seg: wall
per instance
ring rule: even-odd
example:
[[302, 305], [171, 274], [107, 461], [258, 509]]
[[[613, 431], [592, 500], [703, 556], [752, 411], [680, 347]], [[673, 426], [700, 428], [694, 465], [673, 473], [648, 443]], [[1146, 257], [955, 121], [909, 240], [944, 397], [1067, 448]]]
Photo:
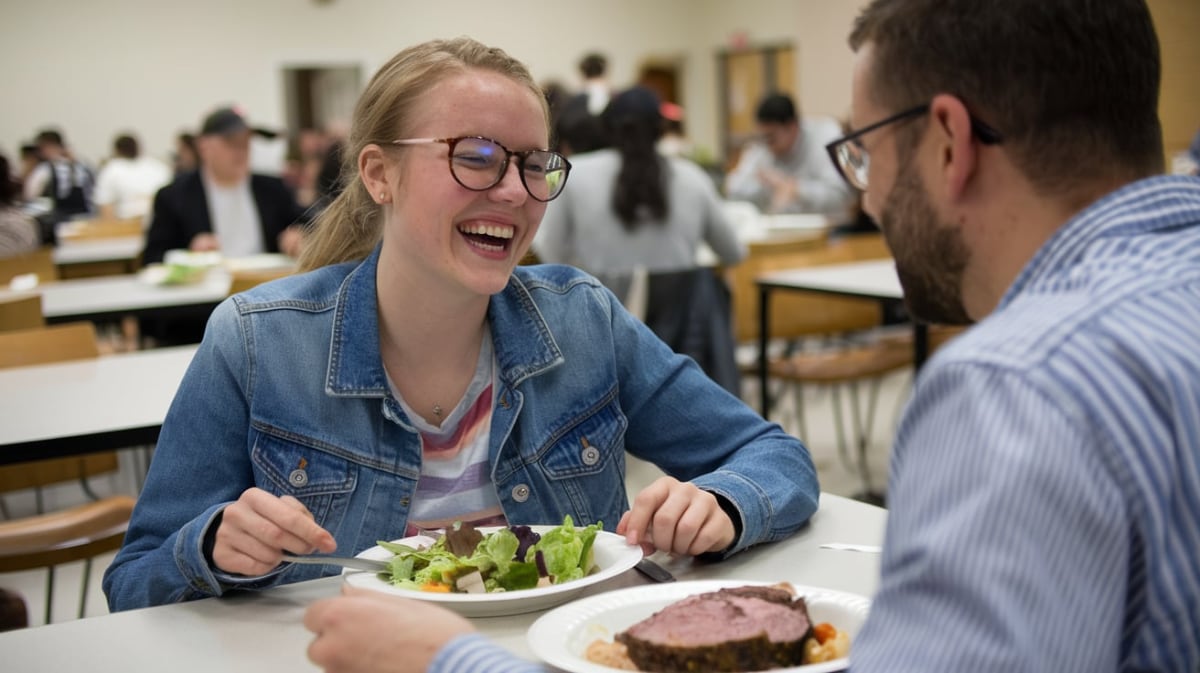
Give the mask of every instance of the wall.
[[1170, 167], [1170, 157], [1175, 153], [1185, 151], [1192, 138], [1200, 129], [1200, 0], [1148, 0], [1158, 34], [1163, 63], [1162, 84], [1159, 113], [1163, 125], [1164, 145]]
[[555, 78], [573, 87], [578, 81], [575, 65], [582, 53], [595, 49], [609, 54], [613, 81], [628, 84], [646, 59], [665, 58], [683, 63], [683, 102], [689, 113], [689, 130], [698, 144], [717, 147], [715, 53], [726, 46], [733, 31], [743, 31], [753, 43], [793, 42], [800, 46], [799, 91], [809, 111], [839, 115], [847, 110], [850, 54], [843, 41], [851, 18], [862, 3], [855, 0], [611, 0], [600, 3], [530, 0], [431, 2], [403, 0], [211, 0], [183, 2], [176, 0], [0, 0], [0, 63], [0, 90], [10, 93], [0, 111], [0, 148], [10, 156], [42, 126], [58, 125], [79, 154], [94, 160], [107, 155], [112, 137], [122, 130], [135, 129], [148, 153], [166, 157], [175, 132], [197, 125], [206, 110], [228, 101], [242, 104], [255, 124], [282, 127], [286, 118], [281, 67], [334, 63], [360, 63], [369, 74], [402, 46], [433, 37], [465, 34], [502, 47], [528, 64], [538, 81]]

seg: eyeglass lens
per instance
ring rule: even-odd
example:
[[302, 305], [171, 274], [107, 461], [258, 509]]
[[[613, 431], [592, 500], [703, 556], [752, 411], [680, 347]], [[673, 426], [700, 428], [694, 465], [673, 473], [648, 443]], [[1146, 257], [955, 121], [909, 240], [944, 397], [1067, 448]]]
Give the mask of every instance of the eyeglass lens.
[[838, 145], [836, 149], [838, 163], [846, 179], [857, 189], [866, 190], [869, 159], [867, 152], [858, 142], [852, 140]]
[[[486, 190], [500, 183], [507, 169], [509, 154], [504, 147], [491, 140], [467, 137], [459, 139], [453, 146], [450, 164], [455, 178], [466, 188], [476, 190]], [[510, 153], [516, 157], [522, 182], [529, 194], [538, 201], [549, 201], [556, 197], [565, 185], [567, 165], [562, 155], [552, 151], [532, 150]]]

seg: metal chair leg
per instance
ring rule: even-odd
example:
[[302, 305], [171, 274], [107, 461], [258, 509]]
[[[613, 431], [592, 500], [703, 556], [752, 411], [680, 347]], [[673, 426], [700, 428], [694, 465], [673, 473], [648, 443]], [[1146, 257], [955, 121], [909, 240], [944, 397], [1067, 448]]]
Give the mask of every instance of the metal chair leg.
[[49, 625], [51, 622], [54, 583], [55, 577], [55, 567], [50, 565], [47, 569], [48, 574], [47, 579], [44, 616], [44, 624]]
[[79, 607], [77, 618], [81, 619], [85, 616], [91, 571], [92, 569], [92, 559], [88, 558], [84, 560], [83, 573], [81, 580], [81, 591]]

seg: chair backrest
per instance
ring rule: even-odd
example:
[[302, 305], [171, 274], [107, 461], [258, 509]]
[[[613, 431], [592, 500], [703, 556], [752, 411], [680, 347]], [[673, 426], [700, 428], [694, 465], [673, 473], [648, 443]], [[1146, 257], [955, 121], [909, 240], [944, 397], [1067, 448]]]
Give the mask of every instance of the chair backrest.
[[41, 294], [31, 294], [29, 295], [0, 299], [0, 332], [36, 328], [44, 326], [45, 322], [42, 310]]
[[231, 272], [231, 283], [229, 294], [234, 294], [245, 291], [265, 282], [285, 277], [294, 273], [296, 269], [289, 267], [263, 269], [239, 270]]
[[32, 273], [36, 274], [40, 283], [53, 282], [59, 278], [58, 271], [53, 259], [53, 248], [43, 247], [33, 252], [10, 257], [0, 258], [0, 285], [7, 285], [16, 276]]
[[[95, 326], [88, 322], [80, 322], [0, 333], [0, 368], [32, 365], [99, 357], [99, 351]], [[83, 477], [115, 471], [118, 466], [116, 453], [99, 453], [77, 458], [62, 458], [11, 465], [0, 467], [0, 493], [75, 480]]]
[[[838, 239], [802, 248], [764, 245], [751, 249], [747, 259], [731, 270], [736, 338], [740, 343], [757, 339], [759, 330], [758, 291], [755, 278], [767, 272], [888, 257], [888, 252], [879, 235], [866, 235]], [[770, 297], [771, 338], [797, 338], [807, 336], [841, 334], [870, 328], [879, 325], [882, 317], [879, 303], [875, 300], [832, 297], [815, 293], [773, 292]]]
[[682, 271], [649, 273], [647, 280], [647, 293], [644, 321], [647, 326], [676, 352], [690, 357], [696, 361], [708, 376], [735, 395], [740, 395], [739, 373], [735, 356], [736, 344], [732, 338], [730, 292], [724, 279], [713, 268], [701, 267]]
[[142, 217], [119, 219], [98, 219], [74, 222], [64, 234], [60, 234], [60, 237], [75, 240], [90, 240], [112, 238], [121, 238], [131, 236], [141, 236], [144, 230]]

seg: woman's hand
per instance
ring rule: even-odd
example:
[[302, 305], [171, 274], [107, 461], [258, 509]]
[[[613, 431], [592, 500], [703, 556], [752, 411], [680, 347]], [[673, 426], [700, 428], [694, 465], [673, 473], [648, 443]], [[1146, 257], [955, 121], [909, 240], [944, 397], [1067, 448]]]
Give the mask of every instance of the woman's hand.
[[681, 555], [696, 555], [707, 552], [724, 550], [733, 543], [735, 534], [734, 525], [713, 494], [670, 477], [662, 477], [638, 493], [630, 510], [624, 514], [616, 529], [631, 544], [640, 544], [647, 553], [659, 550]]
[[335, 551], [336, 543], [332, 535], [317, 524], [313, 516], [300, 501], [291, 496], [278, 497], [258, 488], [250, 488], [224, 510], [221, 522], [216, 532], [213, 561], [217, 568], [228, 573], [255, 576], [263, 575], [280, 565], [284, 551], [307, 555], [315, 550], [327, 553]]
[[307, 609], [304, 620], [305, 627], [316, 634], [307, 651], [310, 660], [328, 673], [415, 673], [425, 671], [438, 651], [452, 638], [475, 629], [465, 618], [431, 603], [343, 586], [343, 596], [318, 601]]

